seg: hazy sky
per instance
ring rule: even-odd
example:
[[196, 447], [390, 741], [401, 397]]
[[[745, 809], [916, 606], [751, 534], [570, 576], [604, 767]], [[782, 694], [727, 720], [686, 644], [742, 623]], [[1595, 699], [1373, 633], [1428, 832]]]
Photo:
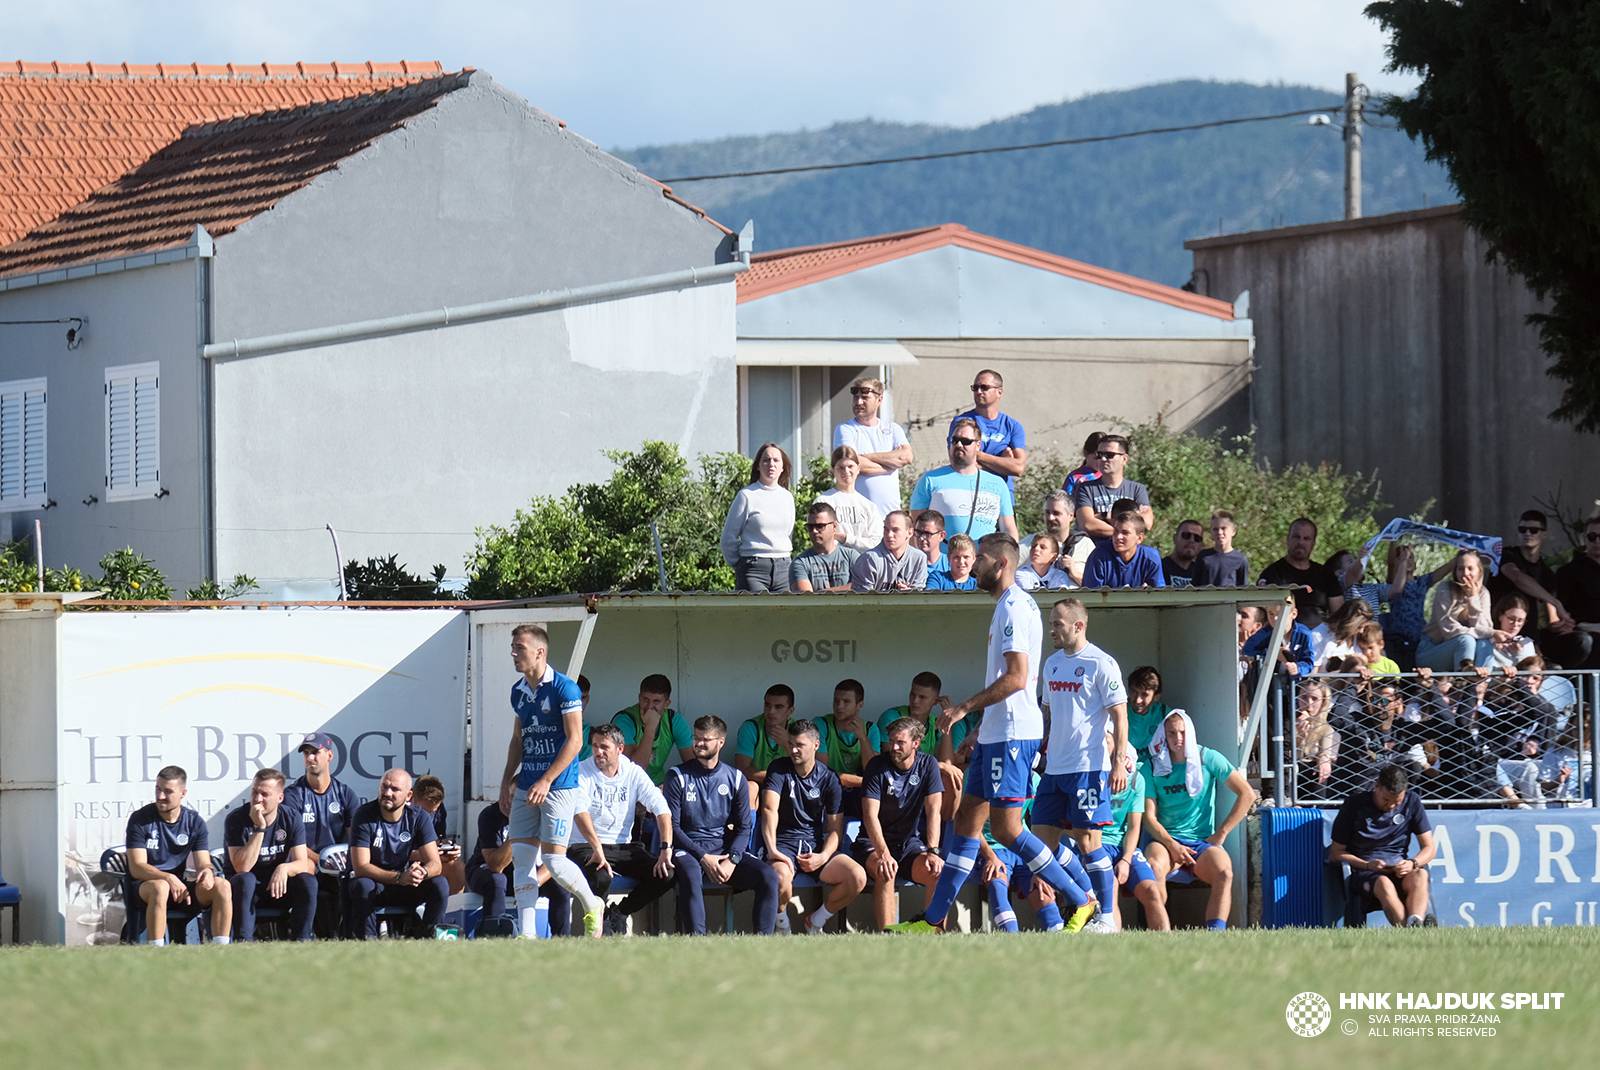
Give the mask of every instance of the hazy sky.
[[212, 0], [65, 0], [29, 5], [9, 0], [4, 59], [129, 62], [214, 62], [438, 59], [450, 68], [477, 67], [606, 148], [813, 127], [864, 117], [968, 125], [1088, 93], [1186, 77], [1309, 84], [1341, 89], [1345, 71], [1356, 70], [1374, 89], [1404, 91], [1412, 83], [1382, 74], [1384, 35], [1361, 13], [1365, 3], [1336, 0], [1175, 0], [1021, 2], [821, 0], [800, 4], [691, 0], [682, 4], [538, 2], [414, 3], [403, 0], [285, 0], [249, 4]]

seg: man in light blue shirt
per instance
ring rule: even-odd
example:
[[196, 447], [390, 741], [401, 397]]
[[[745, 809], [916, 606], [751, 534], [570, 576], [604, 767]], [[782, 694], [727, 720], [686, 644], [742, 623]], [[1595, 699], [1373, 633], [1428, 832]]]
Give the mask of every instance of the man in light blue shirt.
[[999, 529], [1015, 539], [1017, 535], [1011, 490], [1005, 479], [981, 468], [978, 463], [981, 430], [973, 417], [960, 417], [952, 426], [949, 444], [950, 464], [925, 473], [918, 479], [911, 497], [912, 513], [931, 508], [944, 516], [947, 535], [966, 534], [975, 541]]

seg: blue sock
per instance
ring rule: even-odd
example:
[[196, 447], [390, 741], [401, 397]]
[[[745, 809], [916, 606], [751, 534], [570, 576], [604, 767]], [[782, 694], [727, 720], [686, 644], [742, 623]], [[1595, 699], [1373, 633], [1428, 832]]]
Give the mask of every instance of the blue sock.
[[1010, 905], [1008, 887], [1006, 881], [989, 881], [987, 887], [992, 923], [996, 929], [1009, 933], [1019, 932], [1016, 916]]
[[951, 838], [946, 853], [943, 869], [938, 879], [933, 897], [924, 915], [925, 920], [936, 925], [941, 925], [945, 920], [949, 910], [974, 867], [979, 851], [979, 839], [954, 834]]
[[1209, 930], [1227, 930], [1227, 923], [1225, 919], [1211, 919], [1206, 922], [1206, 928]]
[[1009, 848], [1025, 862], [1036, 878], [1043, 879], [1077, 907], [1085, 907], [1089, 896], [1078, 883], [1071, 878], [1043, 842], [1029, 830], [1023, 829]]
[[1056, 860], [1071, 879], [1087, 894], [1094, 894], [1094, 886], [1077, 853], [1075, 844], [1069, 837], [1063, 837], [1058, 844], [1055, 855]]
[[1045, 931], [1054, 931], [1064, 927], [1065, 921], [1057, 904], [1052, 901], [1041, 906], [1037, 913], [1038, 918]]
[[1100, 915], [1108, 919], [1112, 917], [1116, 897], [1115, 873], [1110, 853], [1103, 845], [1087, 854], [1086, 865], [1088, 875], [1094, 886], [1094, 893], [1098, 901]]

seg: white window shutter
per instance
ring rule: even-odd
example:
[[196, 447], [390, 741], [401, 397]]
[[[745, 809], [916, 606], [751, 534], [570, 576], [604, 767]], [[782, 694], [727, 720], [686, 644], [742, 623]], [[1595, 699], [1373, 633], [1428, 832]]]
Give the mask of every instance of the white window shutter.
[[159, 418], [159, 364], [148, 363], [110, 368], [105, 372], [106, 497], [108, 501], [152, 497], [158, 492], [160, 483]]
[[46, 426], [47, 393], [45, 379], [0, 383], [0, 510], [15, 510], [41, 507], [47, 503]]

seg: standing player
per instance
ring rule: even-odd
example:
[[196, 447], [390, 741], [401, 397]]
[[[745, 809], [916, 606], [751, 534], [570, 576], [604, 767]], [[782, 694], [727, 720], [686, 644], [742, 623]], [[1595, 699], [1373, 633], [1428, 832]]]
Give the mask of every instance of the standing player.
[[[507, 842], [512, 846], [515, 888], [524, 937], [534, 937], [540, 848], [551, 878], [583, 905], [585, 936], [600, 937], [604, 905], [587, 883], [580, 868], [565, 855], [575, 813], [587, 811], [587, 800], [579, 787], [578, 754], [582, 744], [583, 703], [577, 682], [548, 666], [548, 632], [540, 625], [522, 624], [512, 631], [513, 664], [522, 677], [512, 688], [510, 699], [516, 718], [502, 779], [500, 803], [509, 813]], [[605, 856], [597, 838], [592, 841], [597, 857]], [[585, 831], [592, 836], [593, 827], [584, 821]]]
[[1087, 640], [1087, 610], [1081, 599], [1069, 598], [1057, 603], [1051, 613], [1051, 633], [1059, 649], [1046, 661], [1044, 692], [1050, 715], [1050, 735], [1046, 766], [1033, 812], [1033, 825], [1064, 866], [1071, 856], [1060, 846], [1063, 830], [1074, 841], [1092, 883], [1100, 912], [1085, 931], [1113, 932], [1116, 889], [1112, 858], [1101, 844], [1101, 829], [1111, 824], [1111, 795], [1126, 789], [1127, 775], [1119, 762], [1112, 769], [1105, 742], [1109, 729], [1113, 737], [1112, 753], [1120, 755], [1127, 742], [1127, 707], [1119, 666], [1111, 656]]
[[1031, 769], [1042, 740], [1043, 718], [1035, 697], [1042, 646], [1042, 627], [1037, 603], [1014, 582], [1021, 555], [1016, 540], [1006, 533], [992, 533], [981, 540], [974, 572], [980, 588], [998, 599], [989, 630], [985, 678], [989, 683], [976, 695], [943, 711], [938, 728], [945, 733], [974, 710], [983, 710], [976, 743], [969, 762], [963, 798], [955, 818], [955, 828], [935, 893], [924, 916], [893, 927], [895, 932], [930, 933], [944, 931], [948, 910], [976, 864], [984, 820], [990, 821], [994, 836], [1075, 908], [1066, 929], [1079, 930], [1096, 910], [1096, 903], [1069, 877], [1052, 852], [1022, 822], [1022, 809], [1031, 792]]

